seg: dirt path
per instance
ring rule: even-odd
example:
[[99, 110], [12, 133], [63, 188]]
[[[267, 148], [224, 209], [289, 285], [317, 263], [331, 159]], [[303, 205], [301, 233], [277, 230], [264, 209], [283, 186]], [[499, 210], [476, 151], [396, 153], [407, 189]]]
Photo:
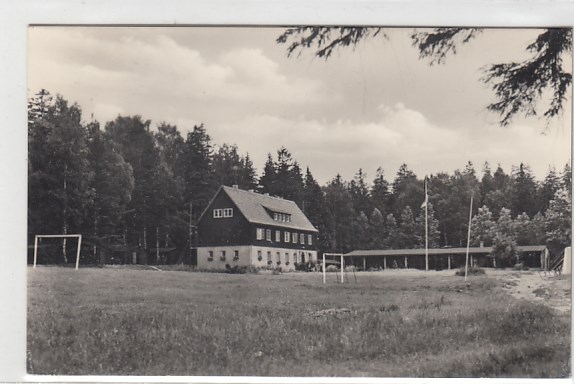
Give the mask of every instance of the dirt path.
[[571, 309], [571, 276], [567, 275], [544, 274], [537, 271], [526, 271], [522, 272], [514, 271], [500, 271], [498, 278], [503, 280], [503, 288], [516, 298], [530, 300], [536, 302], [541, 302], [565, 314], [570, 313]]

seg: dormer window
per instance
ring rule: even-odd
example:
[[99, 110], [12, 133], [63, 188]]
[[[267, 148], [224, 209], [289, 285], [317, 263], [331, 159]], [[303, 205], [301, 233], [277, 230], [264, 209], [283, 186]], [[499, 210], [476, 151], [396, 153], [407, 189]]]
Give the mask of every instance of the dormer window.
[[265, 209], [270, 216], [274, 221], [281, 222], [291, 222], [291, 214], [286, 213], [272, 210], [272, 209], [265, 207]]

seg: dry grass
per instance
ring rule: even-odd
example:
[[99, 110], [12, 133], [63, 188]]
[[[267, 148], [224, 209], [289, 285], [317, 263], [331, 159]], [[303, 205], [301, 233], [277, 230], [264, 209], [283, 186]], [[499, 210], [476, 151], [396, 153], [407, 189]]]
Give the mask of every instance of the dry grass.
[[564, 377], [570, 374], [570, 318], [540, 304], [516, 300], [502, 291], [497, 280], [486, 276], [473, 277], [468, 288], [460, 277], [436, 273], [393, 275], [382, 273], [357, 273], [358, 283], [336, 284], [334, 274], [329, 275], [329, 284], [323, 287], [321, 275], [316, 273], [260, 274], [236, 275], [191, 272], [118, 269], [80, 269], [41, 268], [29, 271], [28, 345], [30, 374], [142, 375], [340, 376], [473, 377]]

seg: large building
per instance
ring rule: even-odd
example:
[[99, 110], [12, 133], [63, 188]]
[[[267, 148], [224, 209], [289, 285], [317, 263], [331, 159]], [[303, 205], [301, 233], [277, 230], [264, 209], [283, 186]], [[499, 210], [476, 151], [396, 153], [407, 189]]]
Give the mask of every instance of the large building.
[[199, 242], [197, 252], [197, 265], [198, 269], [221, 270], [227, 266], [249, 266], [265, 268], [273, 268], [280, 267], [284, 270], [295, 270], [295, 263], [317, 262], [316, 240], [317, 230], [293, 201], [232, 187], [222, 186], [212, 199], [198, 221]]
[[[374, 269], [405, 268], [426, 269], [426, 254], [425, 249], [401, 249], [399, 250], [356, 250], [345, 254], [345, 264], [352, 264], [365, 270]], [[471, 248], [462, 247], [458, 248], [428, 249], [429, 269], [447, 269], [463, 267], [466, 262], [467, 250], [469, 257], [469, 264], [484, 267], [495, 267], [493, 259], [489, 257], [493, 247], [469, 247]], [[517, 246], [516, 249], [520, 256], [520, 262], [529, 267], [547, 269], [549, 258], [548, 249], [543, 245], [535, 245], [531, 246]]]

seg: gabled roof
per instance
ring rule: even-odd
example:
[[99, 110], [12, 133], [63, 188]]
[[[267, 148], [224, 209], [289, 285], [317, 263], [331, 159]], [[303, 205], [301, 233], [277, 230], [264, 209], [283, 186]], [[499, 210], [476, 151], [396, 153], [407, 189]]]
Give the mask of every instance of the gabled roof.
[[[276, 197], [261, 194], [232, 187], [222, 186], [215, 196], [225, 192], [227, 195], [250, 223], [268, 225], [299, 230], [318, 232], [305, 215], [299, 208], [295, 202]], [[270, 215], [267, 210], [280, 213], [285, 213], [291, 215], [291, 222], [282, 222], [274, 220]], [[207, 208], [202, 215], [201, 219], [206, 212]]]
[[[344, 255], [346, 256], [421, 256], [425, 256], [425, 248], [419, 249], [369, 250], [356, 250]], [[443, 255], [466, 254], [466, 247], [461, 247], [457, 248], [448, 248], [428, 249], [428, 255]], [[533, 246], [517, 246], [516, 249], [520, 252], [543, 252], [547, 247], [543, 245], [535, 245]], [[469, 254], [488, 254], [492, 251], [492, 247], [469, 247]]]

